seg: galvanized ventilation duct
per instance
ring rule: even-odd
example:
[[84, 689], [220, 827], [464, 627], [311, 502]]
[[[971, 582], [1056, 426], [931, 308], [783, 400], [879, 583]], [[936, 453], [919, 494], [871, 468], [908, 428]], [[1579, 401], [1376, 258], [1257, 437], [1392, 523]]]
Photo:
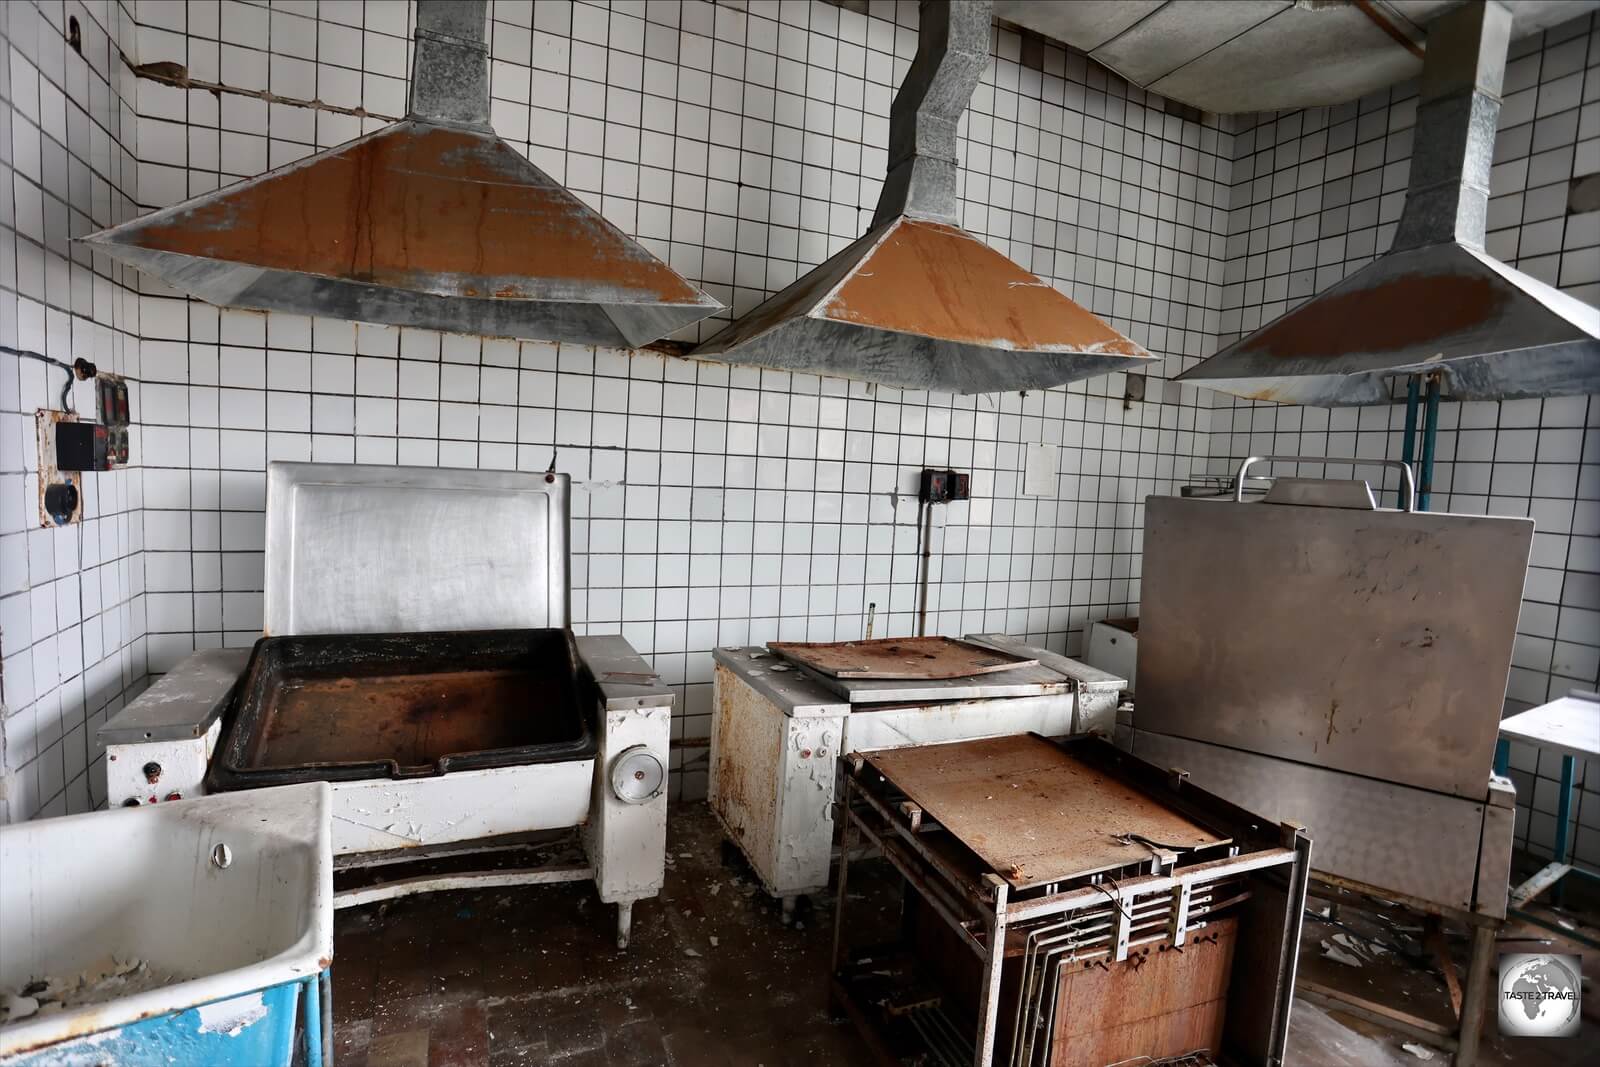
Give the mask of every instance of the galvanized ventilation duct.
[[697, 348], [694, 357], [837, 376], [900, 387], [967, 393], [1043, 388], [1156, 361], [1154, 356], [1049, 285], [958, 227], [956, 129], [987, 62], [992, 10], [990, 0], [922, 0], [919, 49], [892, 106], [888, 172], [870, 232]]
[[718, 311], [721, 306], [538, 169], [490, 131], [485, 0], [418, 0], [409, 114], [402, 122], [287, 166], [82, 239], [178, 289], [216, 304], [482, 334], [621, 346], [641, 346]]
[[1600, 311], [1490, 257], [1484, 250], [1489, 180], [1511, 18], [1507, 8], [1492, 0], [1465, 4], [1431, 24], [1421, 84], [1407, 198], [1390, 251], [1326, 291], [1179, 376], [1179, 380], [1249, 398], [1323, 406], [1389, 403], [1391, 376], [1438, 373], [1451, 394], [1460, 399], [1495, 399], [1583, 394], [1600, 391]]

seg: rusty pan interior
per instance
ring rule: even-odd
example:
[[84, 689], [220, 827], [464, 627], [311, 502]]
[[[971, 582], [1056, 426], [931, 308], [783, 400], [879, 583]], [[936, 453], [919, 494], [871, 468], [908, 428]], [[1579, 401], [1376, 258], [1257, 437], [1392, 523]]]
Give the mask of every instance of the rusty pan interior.
[[230, 705], [208, 783], [222, 790], [302, 781], [438, 775], [454, 770], [518, 765], [593, 757], [597, 748], [572, 635], [563, 628], [466, 632], [268, 637], [259, 641]]

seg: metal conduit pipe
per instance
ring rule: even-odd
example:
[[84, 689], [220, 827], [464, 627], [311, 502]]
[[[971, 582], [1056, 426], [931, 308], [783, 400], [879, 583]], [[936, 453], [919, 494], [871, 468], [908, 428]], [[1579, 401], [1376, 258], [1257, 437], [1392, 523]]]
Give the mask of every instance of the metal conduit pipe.
[[1423, 426], [1423, 436], [1418, 509], [1422, 511], [1430, 510], [1439, 415], [1441, 379], [1436, 371], [1428, 376]]
[[[1403, 435], [1401, 461], [1409, 467], [1413, 464], [1415, 457], [1415, 442], [1420, 402], [1420, 375], [1409, 375], [1407, 383], [1407, 402]], [[1398, 505], [1403, 511], [1406, 505], [1404, 479], [1396, 489], [1399, 500]]]

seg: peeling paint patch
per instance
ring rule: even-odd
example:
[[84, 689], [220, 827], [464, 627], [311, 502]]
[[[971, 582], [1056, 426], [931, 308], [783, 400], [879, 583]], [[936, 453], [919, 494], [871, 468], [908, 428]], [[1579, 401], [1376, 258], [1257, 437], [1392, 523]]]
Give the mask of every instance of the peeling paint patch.
[[231, 1037], [236, 1036], [250, 1026], [266, 1017], [268, 1011], [260, 991], [230, 1000], [200, 1006], [196, 1009], [199, 1017], [199, 1032], [203, 1034], [212, 1033], [221, 1033]]

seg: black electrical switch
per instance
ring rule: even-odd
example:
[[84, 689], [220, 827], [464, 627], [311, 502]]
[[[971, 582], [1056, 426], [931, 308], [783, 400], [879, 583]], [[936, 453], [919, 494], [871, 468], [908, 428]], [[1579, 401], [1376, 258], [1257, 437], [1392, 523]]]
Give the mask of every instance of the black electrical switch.
[[93, 423], [63, 421], [55, 424], [57, 470], [67, 471], [105, 470], [110, 468], [108, 457], [108, 434], [103, 426]]

